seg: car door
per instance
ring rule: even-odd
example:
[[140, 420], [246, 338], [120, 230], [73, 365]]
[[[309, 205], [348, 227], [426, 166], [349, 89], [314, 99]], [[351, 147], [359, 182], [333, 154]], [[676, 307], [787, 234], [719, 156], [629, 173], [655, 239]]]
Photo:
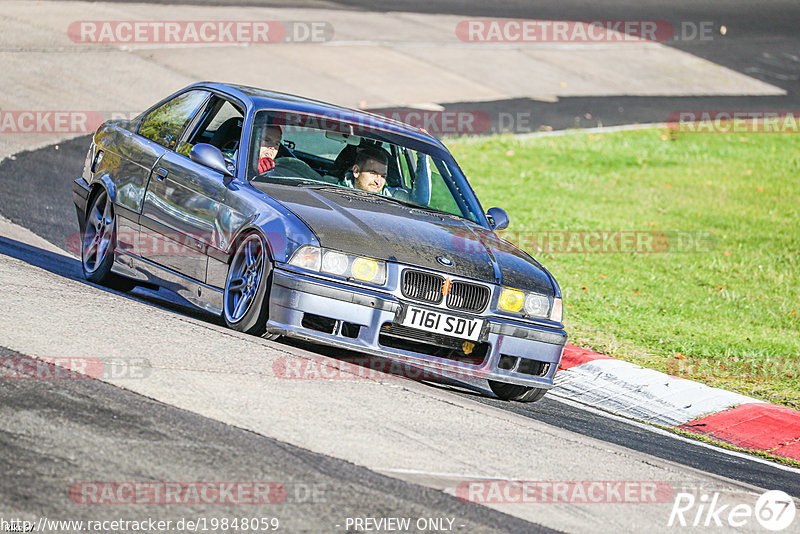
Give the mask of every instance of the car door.
[[110, 145], [100, 144], [96, 161], [102, 161], [103, 168], [107, 169], [115, 185], [115, 198], [117, 217], [117, 249], [130, 254], [140, 255], [139, 244], [139, 218], [142, 210], [146, 189], [152, 170], [159, 159], [166, 153], [167, 149], [160, 145], [136, 134], [132, 129], [118, 128], [114, 133], [114, 140]]
[[226, 205], [228, 190], [225, 177], [220, 173], [191, 160], [189, 156], [192, 146], [199, 142], [211, 143], [234, 157], [238, 150], [243, 119], [242, 107], [216, 95], [207, 101], [203, 109], [191, 123], [177, 144], [176, 150], [167, 152], [158, 162], [148, 185], [140, 222], [142, 229], [156, 245], [149, 251], [148, 259], [198, 281], [205, 282], [206, 278], [208, 246], [224, 250], [229, 245], [220, 231], [220, 220], [229, 220]]

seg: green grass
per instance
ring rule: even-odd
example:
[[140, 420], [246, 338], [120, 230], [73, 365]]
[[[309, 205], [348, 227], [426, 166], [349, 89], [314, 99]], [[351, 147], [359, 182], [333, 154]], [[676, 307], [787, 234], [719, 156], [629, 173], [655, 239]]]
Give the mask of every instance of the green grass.
[[[800, 136], [783, 134], [675, 134], [663, 129], [603, 134], [572, 133], [562, 136], [519, 139], [510, 136], [447, 140], [450, 147], [486, 208], [497, 205], [509, 211], [511, 224], [504, 236], [529, 251], [552, 272], [561, 285], [565, 306], [565, 321], [572, 343], [659, 370], [800, 409]], [[603, 253], [536, 251], [531, 236], [563, 235], [563, 231], [622, 231], [637, 231], [646, 237], [654, 235], [656, 252]], [[675, 235], [702, 237], [701, 246], [692, 248], [665, 241], [662, 235]]]

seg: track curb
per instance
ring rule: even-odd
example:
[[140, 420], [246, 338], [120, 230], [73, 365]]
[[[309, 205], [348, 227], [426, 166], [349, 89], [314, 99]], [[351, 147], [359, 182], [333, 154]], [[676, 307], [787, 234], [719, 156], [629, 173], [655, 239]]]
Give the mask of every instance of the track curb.
[[756, 399], [649, 369], [567, 343], [564, 350], [553, 394], [586, 404], [620, 415], [705, 437], [751, 451], [764, 452], [777, 457], [800, 461], [800, 411]]

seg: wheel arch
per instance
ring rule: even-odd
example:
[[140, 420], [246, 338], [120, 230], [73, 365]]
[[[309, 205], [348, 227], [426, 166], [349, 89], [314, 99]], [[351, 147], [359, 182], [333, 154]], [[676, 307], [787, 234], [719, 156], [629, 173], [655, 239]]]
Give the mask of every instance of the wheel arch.
[[112, 203], [116, 204], [116, 189], [114, 183], [108, 175], [104, 175], [97, 178], [89, 185], [89, 193], [87, 197], [86, 207], [84, 210], [84, 220], [93, 201], [100, 191], [104, 190]]
[[254, 217], [241, 227], [230, 241], [230, 246], [227, 252], [227, 261], [229, 265], [241, 238], [252, 232], [258, 232], [265, 241], [270, 261], [287, 263], [292, 254], [299, 248], [304, 245], [320, 246], [318, 238], [306, 225], [295, 227], [294, 220], [265, 215]]
[[230, 241], [230, 246], [226, 256], [227, 256], [227, 263], [230, 265], [238, 247], [244, 238], [253, 233], [259, 234], [265, 243], [267, 255], [270, 262], [274, 262], [274, 255], [271, 243], [263, 229], [259, 226], [252, 223], [248, 223], [241, 227]]

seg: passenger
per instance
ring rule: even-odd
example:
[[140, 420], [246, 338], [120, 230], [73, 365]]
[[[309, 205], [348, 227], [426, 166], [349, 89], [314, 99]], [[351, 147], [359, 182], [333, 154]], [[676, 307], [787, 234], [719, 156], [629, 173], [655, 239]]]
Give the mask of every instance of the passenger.
[[259, 175], [272, 170], [275, 166], [275, 160], [282, 138], [282, 129], [276, 125], [267, 125], [262, 132], [262, 137], [259, 151], [258, 168]]
[[351, 170], [346, 174], [343, 185], [353, 188], [384, 195], [391, 196], [390, 192], [386, 189], [386, 182], [388, 157], [385, 151], [380, 148], [367, 146], [360, 148], [357, 153], [356, 160]]

